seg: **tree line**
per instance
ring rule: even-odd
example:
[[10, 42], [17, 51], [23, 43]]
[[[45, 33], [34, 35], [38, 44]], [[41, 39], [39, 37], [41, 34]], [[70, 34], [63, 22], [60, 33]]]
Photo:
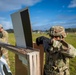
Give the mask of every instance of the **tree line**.
[[[65, 31], [68, 32], [76, 32], [76, 28], [66, 28]], [[13, 29], [12, 29], [5, 30], [9, 33], [14, 33], [14, 30]], [[44, 30], [46, 31], [40, 30], [31, 30], [35, 32], [39, 31], [44, 32], [48, 32], [50, 30]]]
[[76, 28], [68, 28], [64, 30], [67, 32], [76, 32]]

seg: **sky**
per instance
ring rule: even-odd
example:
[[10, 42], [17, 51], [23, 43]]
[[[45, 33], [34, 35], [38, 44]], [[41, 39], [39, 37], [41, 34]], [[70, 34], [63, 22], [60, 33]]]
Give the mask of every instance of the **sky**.
[[11, 18], [11, 14], [18, 11], [18, 10], [28, 7], [29, 11], [31, 26], [33, 30], [38, 30], [36, 29], [43, 30], [51, 29], [49, 28], [55, 25], [60, 25], [66, 28], [76, 28], [76, 0], [0, 0], [0, 24], [2, 24], [5, 30], [6, 29], [13, 29], [13, 26]]

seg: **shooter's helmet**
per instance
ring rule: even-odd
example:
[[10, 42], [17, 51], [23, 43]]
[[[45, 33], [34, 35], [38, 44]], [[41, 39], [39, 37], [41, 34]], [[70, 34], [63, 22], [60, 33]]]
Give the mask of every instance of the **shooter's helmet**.
[[66, 37], [66, 35], [64, 27], [60, 26], [54, 26], [50, 28], [49, 33], [50, 36], [59, 36]]

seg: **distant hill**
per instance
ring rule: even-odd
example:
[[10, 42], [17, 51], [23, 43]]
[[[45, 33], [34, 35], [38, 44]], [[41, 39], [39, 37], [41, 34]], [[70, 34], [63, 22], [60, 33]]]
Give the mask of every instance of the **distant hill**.
[[12, 29], [5, 30], [9, 33], [14, 33], [14, 30], [13, 29]]

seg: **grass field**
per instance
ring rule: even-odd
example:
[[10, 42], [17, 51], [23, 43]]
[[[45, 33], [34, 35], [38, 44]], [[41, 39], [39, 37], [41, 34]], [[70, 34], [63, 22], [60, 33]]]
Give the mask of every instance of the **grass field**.
[[[66, 35], [68, 36], [65, 38], [67, 42], [71, 44], [76, 48], [76, 34], [75, 33], [71, 33]], [[11, 70], [13, 74], [14, 75], [15, 75], [15, 54], [9, 51], [9, 58], [10, 60]], [[70, 75], [76, 75], [76, 57], [72, 59], [70, 59]], [[10, 44], [15, 45], [15, 38], [13, 33], [9, 33], [9, 42]], [[35, 39], [40, 36], [45, 36], [50, 37], [48, 35], [44, 33], [44, 34], [33, 33], [32, 36], [34, 38], [32, 38], [35, 43]]]

